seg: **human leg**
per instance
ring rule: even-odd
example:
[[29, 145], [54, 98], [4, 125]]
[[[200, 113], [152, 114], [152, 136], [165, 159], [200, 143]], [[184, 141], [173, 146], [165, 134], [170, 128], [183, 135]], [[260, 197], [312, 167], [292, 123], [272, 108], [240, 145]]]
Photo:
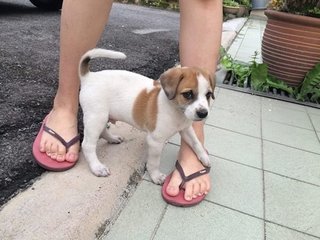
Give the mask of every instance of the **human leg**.
[[[218, 0], [180, 0], [180, 58], [182, 66], [195, 66], [205, 68], [214, 73], [216, 69], [221, 39], [222, 25], [222, 1]], [[182, 140], [179, 153], [178, 160], [186, 175], [188, 175], [203, 169], [202, 165], [195, 155], [191, 148]], [[210, 189], [210, 178], [208, 174], [205, 174], [185, 183], [185, 199], [190, 200], [200, 195], [208, 193]], [[169, 195], [174, 196], [178, 194], [181, 181], [181, 177], [176, 169], [172, 174], [171, 179], [166, 190]], [[204, 144], [204, 133], [203, 129], [204, 125], [202, 122], [194, 122], [193, 127], [201, 143]]]
[[[95, 47], [106, 24], [112, 4], [112, 0], [93, 0], [89, 1], [85, 0], [64, 0], [61, 17], [60, 40], [60, 53], [59, 86], [54, 101], [53, 108], [46, 121], [46, 125], [58, 133], [67, 141], [72, 138], [77, 134], [77, 117], [79, 101], [78, 97], [80, 84], [78, 74], [78, 66], [81, 56], [88, 50]], [[67, 152], [65, 147], [55, 138], [44, 131], [41, 140], [40, 147], [40, 151], [44, 153], [57, 161], [66, 161], [73, 162], [78, 159], [79, 149], [79, 143], [70, 147]]]

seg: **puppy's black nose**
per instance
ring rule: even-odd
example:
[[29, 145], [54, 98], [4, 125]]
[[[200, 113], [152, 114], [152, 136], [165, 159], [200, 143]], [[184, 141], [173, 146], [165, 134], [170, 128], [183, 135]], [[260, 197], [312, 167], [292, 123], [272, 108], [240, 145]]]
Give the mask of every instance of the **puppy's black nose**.
[[205, 109], [202, 109], [196, 112], [196, 114], [197, 114], [199, 118], [203, 118], [207, 117], [208, 113], [209, 112]]

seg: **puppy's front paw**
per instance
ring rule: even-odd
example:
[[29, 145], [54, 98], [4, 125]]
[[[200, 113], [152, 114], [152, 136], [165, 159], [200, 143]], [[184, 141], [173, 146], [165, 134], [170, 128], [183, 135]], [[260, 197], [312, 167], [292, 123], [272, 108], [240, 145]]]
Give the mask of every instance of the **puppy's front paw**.
[[151, 174], [150, 173], [151, 180], [152, 178], [153, 183], [160, 185], [162, 185], [164, 182], [166, 178], [166, 174], [164, 174], [159, 171], [155, 172]]
[[93, 173], [95, 175], [99, 177], [108, 177], [106, 176], [110, 175], [110, 170], [104, 165], [100, 163], [92, 166], [90, 166], [91, 170]]
[[204, 166], [207, 167], [211, 167], [211, 164], [210, 159], [208, 154], [203, 154], [199, 159]]

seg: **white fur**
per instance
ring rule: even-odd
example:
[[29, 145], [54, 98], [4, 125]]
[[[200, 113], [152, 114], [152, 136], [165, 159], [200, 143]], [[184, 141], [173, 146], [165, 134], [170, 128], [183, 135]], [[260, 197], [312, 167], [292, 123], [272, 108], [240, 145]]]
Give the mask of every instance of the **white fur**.
[[[135, 100], [141, 91], [145, 89], [150, 92], [154, 87], [154, 80], [135, 73], [121, 70], [106, 70], [98, 72], [89, 72], [84, 75], [80, 74], [81, 83], [80, 102], [83, 111], [84, 119], [84, 139], [82, 145], [82, 150], [92, 172], [97, 176], [106, 176], [110, 174], [109, 169], [99, 161], [96, 152], [97, 141], [101, 137], [112, 143], [119, 143], [123, 141], [122, 137], [111, 134], [106, 126], [109, 119], [125, 122], [139, 129], [139, 127], [133, 118], [132, 112]], [[195, 112], [200, 108], [208, 108], [208, 104], [205, 95], [208, 90], [208, 81], [198, 77], [199, 93], [199, 98], [194, 103], [187, 107], [184, 112], [179, 109], [174, 102], [169, 101], [163, 89], [161, 89], [157, 99], [158, 103], [158, 111], [156, 128], [151, 132], [146, 129], [140, 129], [149, 132], [146, 139], [148, 148], [147, 153], [147, 169], [154, 183], [162, 184], [166, 176], [159, 171], [160, 159], [160, 155], [167, 139], [179, 132], [183, 138], [193, 149], [202, 163], [206, 166], [210, 165], [209, 157], [202, 145], [196, 136], [191, 125], [193, 120], [199, 120]], [[85, 54], [82, 58], [82, 60], [89, 56], [90, 58], [101, 57], [108, 57], [125, 58], [123, 53], [100, 49], [93, 49]]]

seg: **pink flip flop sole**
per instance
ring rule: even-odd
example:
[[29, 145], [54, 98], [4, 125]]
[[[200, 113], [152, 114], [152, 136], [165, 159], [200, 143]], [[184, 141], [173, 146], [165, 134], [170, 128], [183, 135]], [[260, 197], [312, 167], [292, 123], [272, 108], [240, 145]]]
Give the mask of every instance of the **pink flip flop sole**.
[[59, 162], [54, 160], [50, 158], [47, 154], [40, 151], [40, 143], [42, 135], [44, 131], [44, 127], [47, 119], [47, 117], [46, 117], [43, 122], [38, 134], [33, 144], [33, 155], [37, 164], [44, 168], [45, 169], [52, 171], [64, 171], [69, 169], [73, 167], [77, 162], [78, 161], [73, 162], [63, 161], [64, 162]]
[[162, 187], [162, 196], [165, 201], [170, 204], [175, 206], [184, 207], [190, 207], [198, 204], [205, 199], [205, 195], [199, 196], [189, 201], [185, 200], [184, 196], [185, 192], [183, 188], [184, 183], [188, 182], [189, 181], [202, 175], [207, 174], [210, 172], [210, 167], [205, 167], [201, 170], [194, 173], [190, 175], [186, 176], [182, 167], [178, 161], [177, 160], [175, 166], [181, 177], [182, 181], [182, 182], [179, 187], [179, 191], [178, 195], [174, 196], [170, 196], [166, 191], [168, 185], [171, 179], [172, 174], [171, 174], [166, 178], [164, 183]]
[[169, 175], [165, 180], [165, 181], [162, 187], [162, 196], [165, 201], [170, 204], [175, 206], [182, 207], [189, 207], [194, 206], [198, 204], [205, 199], [205, 195], [199, 196], [196, 198], [194, 198], [190, 201], [185, 200], [184, 197], [184, 193], [185, 193], [184, 189], [180, 189], [178, 195], [176, 196], [170, 196], [166, 191], [166, 189], [170, 181], [171, 177], [171, 175]]

